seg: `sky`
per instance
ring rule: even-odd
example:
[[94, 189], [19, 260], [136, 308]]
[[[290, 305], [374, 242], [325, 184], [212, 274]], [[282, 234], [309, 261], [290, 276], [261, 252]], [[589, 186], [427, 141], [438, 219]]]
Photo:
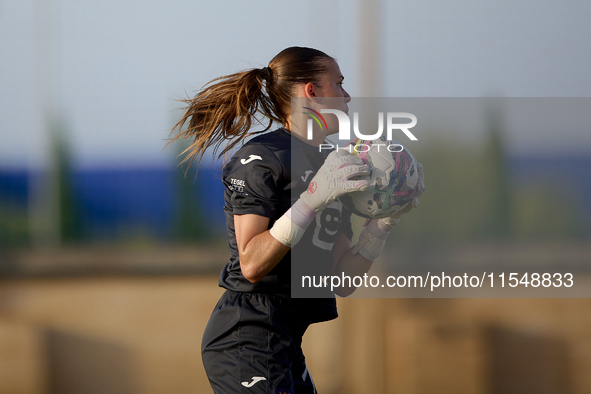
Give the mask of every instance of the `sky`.
[[[376, 96], [391, 97], [591, 97], [591, 53], [589, 49], [591, 2], [579, 1], [472, 0], [366, 1], [272, 1], [106, 0], [0, 0], [0, 167], [45, 167], [50, 159], [45, 113], [61, 118], [74, 164], [79, 168], [119, 166], [169, 166], [175, 159], [172, 149], [163, 150], [170, 128], [180, 115], [178, 99], [191, 95], [211, 79], [251, 67], [263, 67], [283, 48], [296, 45], [319, 48], [337, 59], [345, 77], [345, 86], [353, 97], [366, 91], [368, 74], [379, 76]], [[527, 132], [517, 139], [516, 151], [544, 151], [568, 141], [566, 151], [591, 154], [591, 131], [588, 126], [552, 133], [532, 148]], [[375, 62], [367, 57], [367, 29], [360, 29], [361, 15], [369, 16], [378, 38], [373, 37]]]

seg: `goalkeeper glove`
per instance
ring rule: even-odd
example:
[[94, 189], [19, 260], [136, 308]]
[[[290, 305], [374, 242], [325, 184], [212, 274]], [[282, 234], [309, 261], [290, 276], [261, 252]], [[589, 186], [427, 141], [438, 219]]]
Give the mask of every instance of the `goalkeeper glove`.
[[286, 246], [291, 247], [297, 243], [317, 213], [321, 211], [342, 195], [355, 191], [365, 190], [370, 187], [369, 174], [369, 169], [360, 158], [353, 156], [348, 152], [342, 150], [331, 152], [310, 183], [308, 189], [300, 195], [300, 199], [280, 218], [276, 221], [270, 231], [271, 235]]
[[425, 189], [424, 182], [424, 170], [421, 163], [417, 163], [419, 180], [413, 199], [408, 203], [406, 207], [392, 216], [380, 219], [372, 219], [367, 221], [356, 245], [350, 250], [354, 256], [358, 253], [366, 259], [373, 262], [382, 252], [387, 238], [390, 232], [404, 214], [408, 213], [419, 205], [419, 198], [423, 193]]

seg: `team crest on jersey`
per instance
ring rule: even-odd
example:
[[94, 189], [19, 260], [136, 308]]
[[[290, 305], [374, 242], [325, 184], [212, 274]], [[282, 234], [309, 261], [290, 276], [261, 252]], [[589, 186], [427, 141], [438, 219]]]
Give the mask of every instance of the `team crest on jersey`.
[[275, 394], [293, 394], [293, 391], [288, 389], [282, 389], [276, 388], [275, 390]]

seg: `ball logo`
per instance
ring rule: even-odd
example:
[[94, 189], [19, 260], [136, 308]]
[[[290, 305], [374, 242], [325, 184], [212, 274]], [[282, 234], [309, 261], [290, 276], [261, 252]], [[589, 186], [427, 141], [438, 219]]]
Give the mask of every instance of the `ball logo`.
[[316, 191], [317, 187], [317, 186], [316, 182], [312, 181], [309, 185], [308, 190], [307, 188], [307, 193], [312, 194]]

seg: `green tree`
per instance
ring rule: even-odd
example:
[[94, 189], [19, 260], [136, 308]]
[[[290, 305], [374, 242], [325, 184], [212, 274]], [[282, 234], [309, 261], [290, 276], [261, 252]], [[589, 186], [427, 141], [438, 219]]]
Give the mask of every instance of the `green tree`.
[[489, 192], [488, 201], [490, 208], [488, 212], [485, 231], [488, 236], [501, 239], [508, 238], [512, 235], [511, 218], [511, 197], [512, 193], [508, 170], [508, 160], [503, 142], [502, 115], [500, 111], [497, 107], [489, 107], [486, 120], [487, 144], [484, 151], [485, 166], [487, 175], [485, 181]]
[[50, 127], [50, 131], [52, 151], [52, 183], [55, 188], [57, 197], [57, 205], [59, 225], [58, 226], [59, 235], [61, 242], [68, 243], [78, 241], [83, 237], [80, 212], [74, 191], [72, 185], [72, 177], [73, 171], [69, 146], [67, 130], [63, 121], [53, 121]]

